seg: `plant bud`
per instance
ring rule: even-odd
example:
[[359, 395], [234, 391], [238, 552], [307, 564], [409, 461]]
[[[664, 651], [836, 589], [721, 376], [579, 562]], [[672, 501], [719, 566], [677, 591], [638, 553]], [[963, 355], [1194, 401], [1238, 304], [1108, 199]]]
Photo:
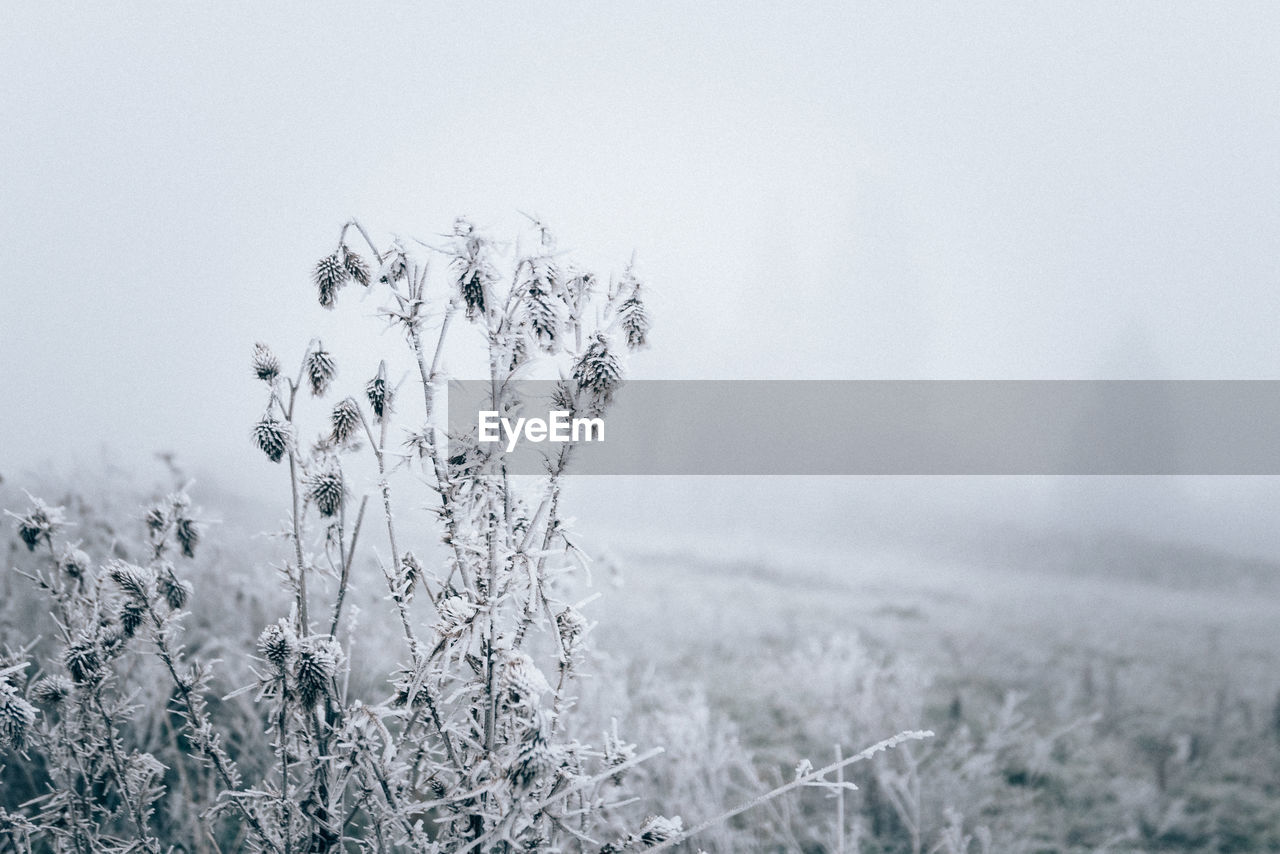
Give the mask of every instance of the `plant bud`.
[[294, 652], [297, 645], [297, 640], [291, 628], [282, 620], [265, 628], [260, 635], [258, 641], [258, 649], [264, 657], [278, 668], [283, 669]]
[[341, 469], [335, 464], [331, 462], [309, 478], [308, 498], [315, 503], [322, 517], [331, 517], [337, 514], [343, 505], [346, 493], [346, 489]]
[[287, 450], [289, 445], [289, 434], [286, 424], [267, 414], [254, 426], [253, 437], [256, 444], [268, 457], [273, 462], [279, 463]]
[[280, 370], [279, 361], [264, 343], [257, 342], [254, 346], [252, 358], [252, 368], [256, 377], [261, 380], [270, 383], [278, 377]]
[[23, 747], [28, 730], [34, 725], [37, 710], [5, 682], [0, 682], [0, 748], [5, 749], [19, 750]]
[[341, 445], [347, 442], [355, 433], [360, 423], [360, 413], [356, 401], [349, 397], [336, 404], [331, 414], [331, 440], [336, 445]]
[[326, 392], [336, 373], [336, 366], [329, 353], [317, 342], [317, 347], [308, 354], [303, 368], [309, 381], [313, 396], [321, 396]]
[[62, 702], [74, 692], [74, 685], [69, 679], [60, 675], [51, 675], [40, 678], [31, 688], [31, 698], [42, 705], [55, 706]]
[[344, 244], [340, 248], [343, 267], [348, 276], [363, 287], [368, 287], [371, 281], [369, 267], [362, 257], [351, 250]]
[[317, 263], [313, 273], [313, 281], [318, 289], [320, 306], [331, 309], [334, 307], [337, 293], [346, 283], [351, 276], [337, 252], [323, 258]]
[[301, 642], [293, 666], [293, 674], [296, 682], [299, 698], [305, 707], [312, 707], [320, 700], [328, 696], [341, 656], [341, 651], [336, 643], [326, 638], [310, 638]]

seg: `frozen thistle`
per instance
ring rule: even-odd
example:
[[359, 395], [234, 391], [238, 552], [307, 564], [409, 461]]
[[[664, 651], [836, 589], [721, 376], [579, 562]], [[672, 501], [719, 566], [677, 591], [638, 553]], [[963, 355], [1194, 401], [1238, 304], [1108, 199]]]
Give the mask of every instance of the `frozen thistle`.
[[258, 639], [257, 646], [262, 656], [283, 671], [289, 660], [297, 649], [297, 639], [291, 627], [283, 619], [275, 623], [267, 626], [261, 633]]
[[322, 345], [318, 341], [315, 348], [309, 352], [304, 364], [304, 371], [309, 382], [311, 391], [313, 396], [324, 396], [336, 374], [336, 366], [330, 354], [324, 350]]
[[120, 624], [124, 638], [132, 638], [143, 623], [147, 612], [145, 603], [131, 600], [124, 604], [120, 613]]
[[333, 460], [329, 460], [312, 475], [308, 479], [308, 498], [314, 503], [323, 517], [334, 517], [341, 508], [345, 499], [346, 489], [341, 468]]
[[357, 283], [364, 287], [369, 287], [371, 280], [369, 266], [362, 257], [344, 244], [340, 248], [343, 268], [348, 276]]
[[252, 368], [255, 375], [258, 379], [269, 383], [273, 382], [280, 374], [280, 364], [277, 358], [263, 342], [258, 342], [254, 344], [252, 359]]
[[393, 243], [392, 247], [383, 255], [382, 267], [379, 273], [379, 283], [390, 284], [401, 281], [407, 276], [408, 264], [407, 254], [401, 241], [397, 239]]
[[608, 405], [622, 380], [621, 366], [617, 358], [610, 351], [608, 342], [603, 333], [598, 333], [574, 368], [573, 377], [580, 391], [590, 394], [596, 403], [598, 409]]
[[196, 547], [200, 541], [202, 534], [199, 524], [186, 516], [179, 516], [175, 522], [175, 535], [179, 543], [183, 556], [190, 559], [194, 557]]
[[379, 366], [378, 373], [366, 386], [366, 394], [376, 419], [380, 421], [391, 411], [391, 407], [393, 392], [386, 379], [386, 364], [384, 360]]
[[572, 606], [568, 606], [556, 615], [556, 626], [561, 638], [564, 647], [567, 652], [573, 652], [588, 629], [588, 622], [581, 612]]
[[637, 280], [633, 285], [631, 295], [621, 304], [618, 314], [628, 348], [634, 351], [645, 347], [647, 343], [650, 324], [646, 308], [641, 298], [640, 290], [640, 284]]
[[393, 595], [396, 601], [409, 602], [413, 600], [416, 585], [422, 576], [423, 570], [420, 563], [411, 551], [407, 551], [401, 558], [399, 570]]
[[683, 823], [680, 816], [668, 817], [658, 815], [648, 816], [642, 826], [639, 835], [639, 843], [645, 847], [657, 845], [675, 838], [683, 832]]
[[150, 508], [145, 515], [145, 522], [149, 531], [153, 534], [161, 534], [166, 530], [169, 524], [169, 518], [167, 509], [163, 506], [157, 505]]
[[109, 576], [125, 595], [136, 602], [145, 603], [150, 599], [150, 587], [152, 580], [152, 575], [150, 570], [122, 561], [114, 561], [109, 568]]
[[64, 524], [63, 507], [51, 507], [39, 499], [33, 499], [31, 508], [26, 515], [17, 517], [17, 528], [19, 536], [30, 551], [34, 551], [36, 547], [42, 543], [52, 545], [53, 534]]
[[268, 413], [254, 426], [253, 433], [254, 440], [258, 447], [273, 462], [279, 463], [289, 447], [289, 433], [287, 424], [278, 420]]
[[68, 670], [73, 681], [82, 685], [95, 682], [100, 672], [101, 660], [97, 647], [91, 638], [81, 637], [70, 644], [64, 652], [63, 661]]
[[550, 686], [544, 675], [527, 653], [517, 651], [509, 654], [503, 672], [503, 685], [508, 692], [512, 703], [516, 705], [536, 705], [543, 693], [550, 691]]
[[30, 694], [31, 698], [41, 705], [56, 706], [69, 697], [74, 691], [74, 684], [64, 676], [55, 674], [43, 677], [32, 686]]
[[354, 435], [360, 424], [360, 413], [356, 401], [352, 398], [348, 397], [339, 402], [334, 408], [331, 414], [331, 430], [330, 435], [332, 442], [336, 445], [343, 445]]
[[163, 572], [159, 573], [157, 580], [157, 585], [161, 594], [172, 611], [181, 610], [189, 600], [192, 590], [190, 582], [178, 579], [175, 574], [171, 565], [167, 565]]
[[463, 595], [446, 596], [438, 606], [440, 621], [437, 627], [442, 637], [454, 638], [460, 636], [477, 612], [477, 607]]
[[312, 707], [320, 700], [330, 696], [331, 686], [341, 659], [341, 650], [335, 642], [326, 638], [309, 638], [300, 642], [293, 664], [293, 676], [296, 682], [299, 699], [305, 707]]
[[36, 708], [24, 699], [5, 681], [0, 681], [0, 749], [21, 750], [25, 743], [27, 732], [35, 724]]
[[92, 562], [90, 556], [82, 550], [69, 546], [62, 551], [59, 560], [59, 569], [70, 578], [78, 579], [85, 576]]
[[337, 292], [344, 286], [352, 276], [344, 264], [340, 254], [336, 252], [323, 258], [317, 263], [313, 273], [313, 282], [317, 286], [319, 295], [319, 302], [322, 307], [331, 309], [335, 306]]

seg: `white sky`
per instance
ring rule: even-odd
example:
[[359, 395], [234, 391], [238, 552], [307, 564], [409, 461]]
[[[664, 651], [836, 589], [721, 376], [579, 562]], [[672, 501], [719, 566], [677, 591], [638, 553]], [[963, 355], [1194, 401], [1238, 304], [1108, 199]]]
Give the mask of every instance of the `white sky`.
[[516, 210], [536, 211], [591, 260], [618, 268], [635, 248], [654, 292], [655, 348], [633, 365], [638, 376], [670, 378], [1280, 378], [1280, 60], [1280, 4], [886, 4], [575, 3], [541, 4], [7, 4], [0, 13], [0, 365], [0, 473], [106, 443], [125, 457], [159, 448], [232, 472], [258, 471], [246, 434], [262, 403], [244, 364], [254, 339], [300, 348], [311, 335], [356, 343], [347, 318], [316, 307], [307, 273], [351, 214], [377, 231], [430, 237], [462, 212], [501, 228], [517, 223]]

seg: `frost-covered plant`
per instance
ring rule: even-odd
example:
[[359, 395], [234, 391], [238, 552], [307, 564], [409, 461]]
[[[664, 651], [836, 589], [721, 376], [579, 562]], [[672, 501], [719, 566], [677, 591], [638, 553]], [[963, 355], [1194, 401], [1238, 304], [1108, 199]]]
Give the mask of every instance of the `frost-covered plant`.
[[[354, 220], [342, 228], [336, 248], [317, 263], [311, 276], [323, 308], [337, 310], [345, 287], [357, 285], [378, 300], [380, 317], [402, 334], [415, 393], [391, 381], [386, 359], [344, 362], [313, 338], [290, 376], [267, 344], [254, 345], [250, 371], [266, 388], [264, 412], [251, 430], [252, 442], [288, 481], [287, 558], [279, 568], [293, 604], [259, 631], [250, 683], [217, 700], [211, 666], [195, 661], [179, 639], [192, 588], [173, 563], [196, 555], [203, 532], [185, 492], [174, 493], [145, 512], [146, 553], [95, 559], [63, 537], [63, 512], [35, 500], [16, 525], [24, 546], [47, 555], [43, 566], [25, 574], [52, 602], [58, 641], [54, 657], [33, 669], [34, 649], [7, 650], [0, 662], [0, 762], [15, 755], [39, 771], [46, 794], [0, 815], [0, 833], [22, 851], [166, 851], [165, 819], [184, 811], [164, 803], [170, 771], [126, 724], [137, 710], [136, 667], [143, 651], [155, 657], [168, 681], [167, 707], [178, 731], [173, 746], [203, 762], [207, 795], [192, 846], [295, 854], [337, 851], [628, 851], [665, 849], [773, 797], [827, 781], [828, 774], [926, 733], [904, 733], [819, 771], [797, 772], [795, 780], [687, 830], [679, 815], [628, 821], [630, 770], [661, 750], [640, 751], [613, 727], [598, 744], [573, 724], [576, 687], [588, 666], [592, 623], [562, 581], [584, 559], [559, 504], [572, 444], [562, 445], [532, 484], [510, 474], [501, 444], [480, 445], [474, 435], [448, 435], [438, 422], [437, 395], [447, 338], [468, 323], [487, 357], [491, 409], [507, 413], [523, 404], [518, 380], [537, 369], [558, 374], [555, 403], [572, 415], [606, 413], [622, 383], [625, 355], [649, 344], [650, 323], [633, 263], [611, 284], [573, 265], [541, 224], [511, 251], [460, 218], [443, 246], [412, 253], [399, 240], [381, 247]], [[386, 609], [402, 635], [399, 663], [374, 696], [352, 690], [352, 591], [369, 584], [364, 571], [376, 564]], [[270, 746], [270, 761], [237, 752], [246, 739], [211, 709], [234, 696], [252, 699]], [[422, 560], [433, 545], [395, 514], [414, 506], [393, 483], [425, 484], [440, 560]], [[355, 393], [324, 402], [349, 373], [358, 380]], [[360, 545], [375, 561], [356, 561]]]

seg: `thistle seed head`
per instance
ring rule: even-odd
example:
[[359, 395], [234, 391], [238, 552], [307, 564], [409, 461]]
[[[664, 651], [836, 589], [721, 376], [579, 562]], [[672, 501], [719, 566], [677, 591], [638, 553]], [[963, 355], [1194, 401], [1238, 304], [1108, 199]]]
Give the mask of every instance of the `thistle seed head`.
[[59, 569], [71, 578], [81, 578], [87, 573], [91, 564], [91, 558], [87, 553], [77, 548], [67, 547], [62, 553], [59, 559]]
[[124, 638], [132, 638], [143, 623], [146, 615], [146, 606], [142, 603], [132, 600], [125, 603], [120, 614], [120, 623]]
[[485, 295], [484, 282], [481, 272], [477, 269], [469, 268], [460, 279], [459, 285], [460, 291], [466, 306], [466, 316], [468, 320], [474, 320], [485, 313]]
[[252, 368], [256, 377], [271, 384], [280, 374], [280, 365], [278, 360], [265, 343], [259, 342], [254, 344], [252, 359]]
[[50, 675], [41, 678], [32, 686], [31, 697], [38, 703], [49, 706], [55, 706], [62, 702], [74, 692], [74, 684], [63, 675]]
[[158, 576], [158, 587], [170, 609], [174, 611], [181, 610], [189, 600], [193, 588], [187, 580], [179, 580], [174, 573], [171, 566]]
[[559, 349], [563, 321], [560, 308], [561, 303], [535, 281], [528, 290], [524, 303], [525, 315], [530, 333], [541, 349], [548, 353], [554, 353]]
[[162, 533], [167, 527], [169, 523], [169, 519], [167, 511], [165, 507], [158, 505], [150, 508], [147, 512], [145, 518], [145, 522], [149, 531], [154, 534]]
[[308, 498], [314, 502], [322, 517], [331, 517], [337, 514], [343, 505], [346, 493], [346, 488], [341, 469], [335, 462], [331, 461], [308, 478]]
[[579, 390], [589, 393], [596, 403], [598, 409], [608, 405], [622, 380], [621, 366], [618, 360], [610, 351], [608, 341], [602, 333], [597, 333], [594, 339], [573, 369], [573, 378], [577, 384]]
[[358, 406], [355, 400], [349, 397], [337, 403], [331, 414], [331, 440], [336, 445], [343, 445], [355, 434], [360, 423], [360, 414]]
[[260, 450], [264, 452], [271, 461], [277, 463], [282, 459], [289, 446], [289, 435], [287, 424], [276, 419], [269, 412], [254, 426], [253, 433], [254, 440]]
[[33, 498], [31, 508], [26, 515], [17, 517], [17, 528], [19, 536], [31, 552], [43, 542], [51, 545], [53, 536], [62, 525], [64, 520], [62, 507], [51, 507], [40, 500]]
[[334, 307], [337, 293], [347, 282], [351, 276], [338, 253], [336, 252], [323, 258], [317, 263], [313, 273], [313, 281], [318, 289], [320, 306], [331, 309]]
[[82, 637], [69, 645], [63, 654], [63, 660], [74, 683], [83, 685], [94, 682], [100, 674], [101, 661], [97, 648], [91, 639]]
[[590, 626], [582, 613], [572, 606], [566, 606], [556, 617], [556, 626], [562, 640], [565, 650], [570, 652], [574, 650]]
[[393, 392], [386, 379], [386, 366], [385, 361], [380, 363], [377, 375], [366, 385], [366, 393], [376, 419], [380, 421], [391, 411], [391, 407]]
[[310, 385], [313, 396], [322, 396], [328, 389], [336, 373], [336, 366], [330, 354], [317, 342], [316, 348], [309, 353], [304, 364], [304, 370]]
[[393, 595], [397, 602], [409, 602], [413, 600], [416, 584], [422, 576], [423, 571], [421, 565], [412, 552], [408, 551], [401, 557], [399, 571], [396, 578], [396, 588]]
[[511, 653], [508, 657], [503, 669], [503, 684], [513, 704], [535, 706], [542, 694], [550, 690], [550, 686], [544, 675], [537, 667], [530, 656], [525, 653], [516, 651]]
[[652, 815], [646, 818], [639, 833], [639, 841], [641, 845], [648, 847], [672, 840], [683, 832], [683, 824], [681, 816], [668, 817], [656, 815]]
[[408, 262], [407, 255], [401, 241], [397, 239], [389, 250], [383, 256], [381, 269], [379, 273], [379, 282], [390, 284], [405, 279], [408, 273]]
[[111, 563], [108, 570], [109, 575], [112, 580], [131, 601], [144, 605], [150, 598], [152, 578], [151, 570], [118, 560]]
[[467, 597], [460, 595], [455, 595], [443, 598], [440, 603], [438, 609], [440, 617], [440, 621], [437, 627], [443, 637], [459, 637], [477, 612], [477, 608]]
[[619, 316], [628, 348], [634, 351], [642, 348], [647, 345], [650, 323], [645, 306], [640, 296], [638, 283], [632, 294], [620, 307]]
[[7, 682], [0, 682], [0, 749], [22, 750], [28, 730], [34, 725], [37, 709], [24, 699]]
[[177, 518], [175, 525], [175, 534], [180, 545], [183, 556], [190, 559], [194, 557], [195, 548], [199, 543], [202, 535], [202, 531], [198, 523], [184, 516]]
[[283, 619], [282, 620], [266, 627], [261, 633], [258, 639], [258, 649], [264, 657], [282, 671], [297, 648], [297, 639], [292, 629]]
[[300, 643], [293, 664], [293, 674], [296, 681], [299, 699], [305, 707], [312, 707], [320, 700], [329, 696], [332, 681], [337, 672], [338, 665], [341, 659], [341, 650], [335, 642], [327, 638], [308, 638]]
[[369, 266], [362, 257], [343, 244], [340, 248], [343, 268], [348, 276], [363, 287], [369, 287], [371, 280]]

